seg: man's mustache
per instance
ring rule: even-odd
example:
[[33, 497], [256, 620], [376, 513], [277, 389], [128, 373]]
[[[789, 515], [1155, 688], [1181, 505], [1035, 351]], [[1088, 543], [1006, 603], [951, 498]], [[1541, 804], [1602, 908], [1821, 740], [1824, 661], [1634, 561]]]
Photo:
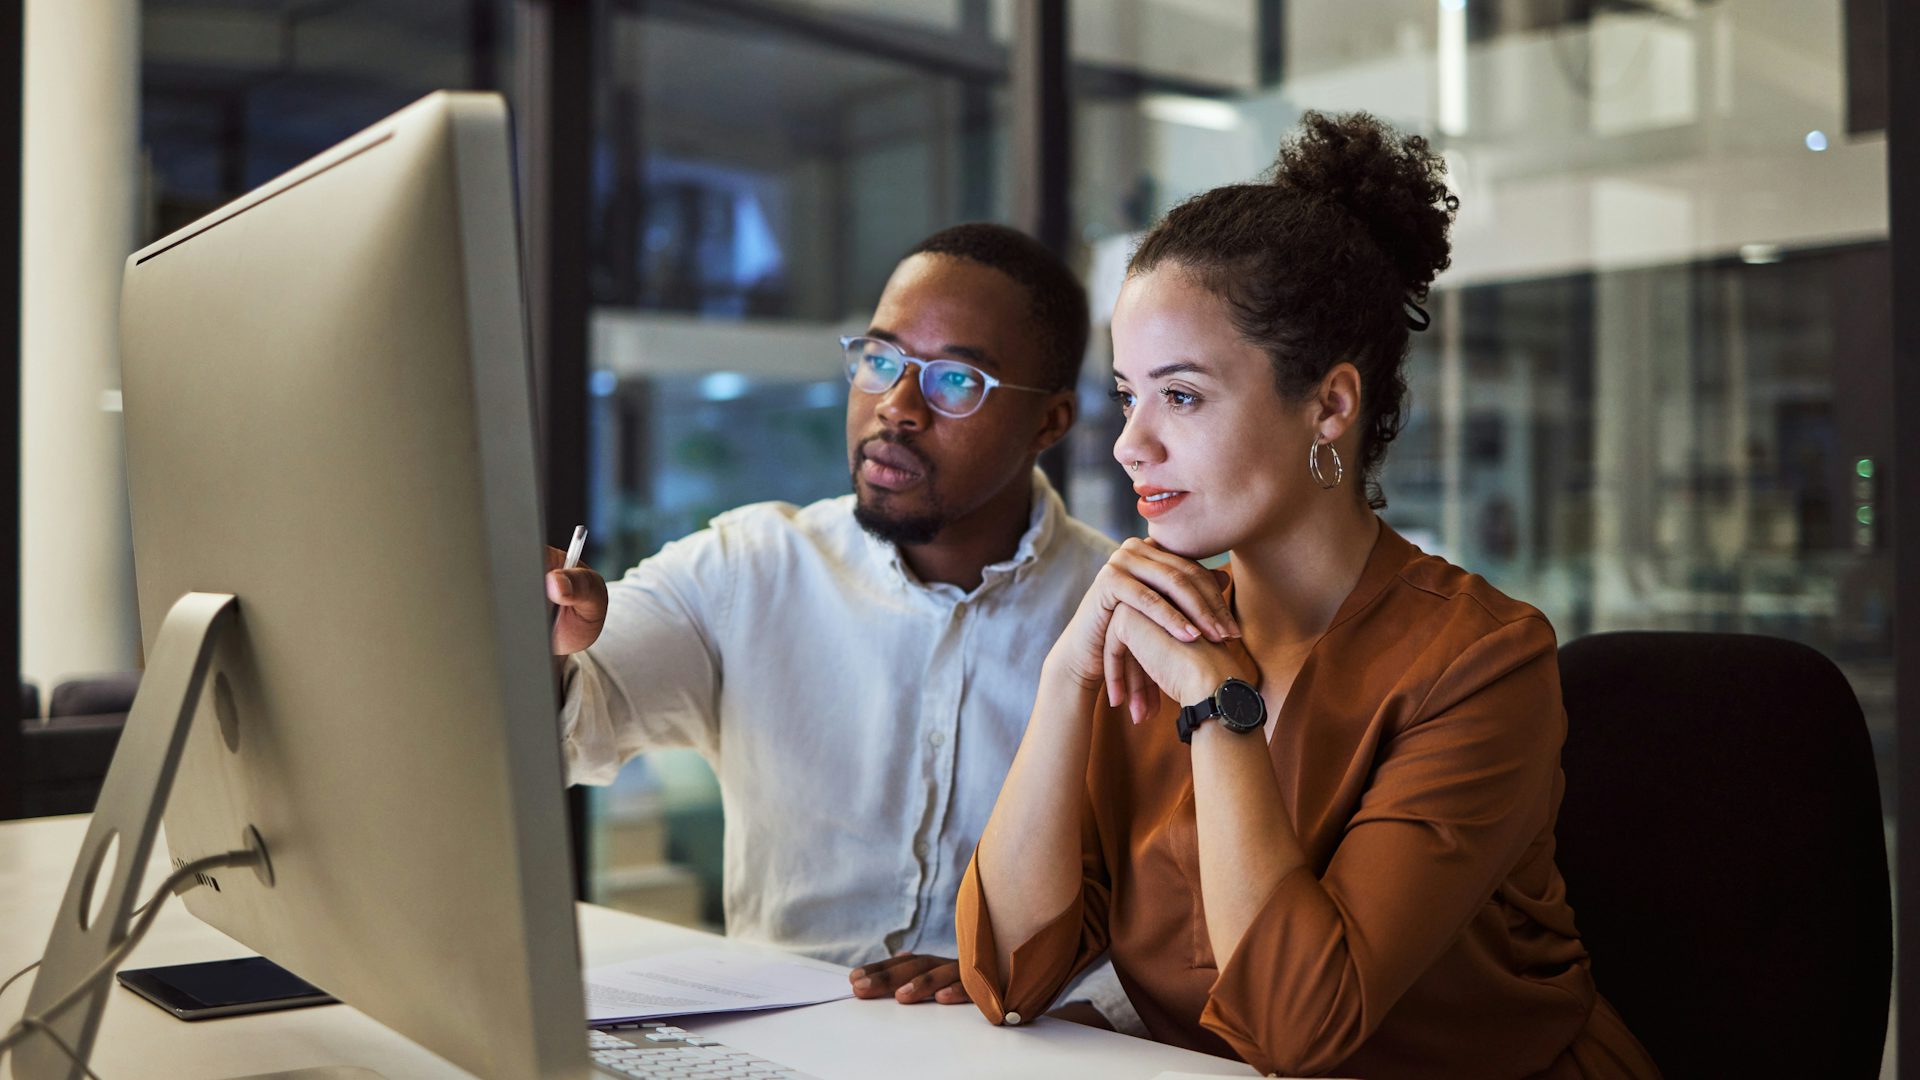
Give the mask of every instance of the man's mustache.
[[935, 471], [933, 464], [906, 439], [892, 432], [884, 432], [864, 438], [856, 447], [856, 468], [859, 460], [865, 460], [867, 446], [874, 442], [883, 442], [910, 456], [916, 462], [923, 476], [931, 477]]

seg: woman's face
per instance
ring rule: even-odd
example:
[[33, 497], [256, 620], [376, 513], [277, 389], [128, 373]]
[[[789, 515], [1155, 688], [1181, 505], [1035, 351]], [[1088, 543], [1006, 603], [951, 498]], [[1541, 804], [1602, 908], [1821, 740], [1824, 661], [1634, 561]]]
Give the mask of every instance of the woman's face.
[[1299, 516], [1308, 498], [1329, 498], [1309, 476], [1306, 458], [1313, 439], [1327, 422], [1318, 398], [1289, 403], [1277, 392], [1268, 355], [1242, 338], [1231, 323], [1227, 302], [1176, 266], [1166, 266], [1127, 279], [1112, 319], [1115, 394], [1127, 419], [1113, 455], [1129, 471], [1150, 536], [1165, 548], [1193, 559], [1215, 555], [1285, 530]]

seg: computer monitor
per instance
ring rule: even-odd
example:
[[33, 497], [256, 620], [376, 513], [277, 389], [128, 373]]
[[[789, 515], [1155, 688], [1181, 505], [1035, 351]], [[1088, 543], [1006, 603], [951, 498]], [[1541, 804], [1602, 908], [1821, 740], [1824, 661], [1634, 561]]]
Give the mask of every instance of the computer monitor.
[[531, 385], [522, 318], [507, 110], [496, 94], [435, 93], [237, 201], [134, 254], [126, 265], [122, 306], [124, 421], [139, 610], [150, 661], [167, 614], [185, 594], [234, 594], [238, 616], [219, 634], [165, 812], [165, 838], [176, 864], [235, 848], [254, 829], [267, 850], [271, 874], [227, 869], [184, 897], [194, 915], [480, 1078], [586, 1077], [589, 1069], [547, 626]]

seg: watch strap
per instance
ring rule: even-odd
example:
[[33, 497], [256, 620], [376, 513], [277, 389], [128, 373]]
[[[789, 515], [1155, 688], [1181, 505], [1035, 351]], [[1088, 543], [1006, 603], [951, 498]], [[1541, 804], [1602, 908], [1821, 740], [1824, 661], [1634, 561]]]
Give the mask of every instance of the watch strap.
[[1193, 705], [1184, 706], [1179, 713], [1177, 721], [1177, 731], [1180, 741], [1184, 744], [1190, 744], [1194, 733], [1202, 722], [1221, 715], [1216, 698], [1211, 695], [1202, 701]]

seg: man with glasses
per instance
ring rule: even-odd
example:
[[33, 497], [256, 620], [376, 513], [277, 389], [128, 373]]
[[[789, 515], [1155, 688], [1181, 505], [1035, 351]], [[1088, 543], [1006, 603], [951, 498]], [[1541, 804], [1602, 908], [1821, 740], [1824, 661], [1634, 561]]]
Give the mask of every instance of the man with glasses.
[[[728, 934], [851, 965], [856, 995], [953, 1004], [967, 1001], [955, 961], [954, 894], [1023, 734], [1036, 692], [1042, 660], [1114, 547], [1103, 535], [1070, 517], [1034, 462], [1075, 420], [1075, 384], [1088, 337], [1087, 295], [1067, 267], [1030, 237], [1002, 226], [971, 223], [928, 237], [895, 268], [865, 334], [840, 340], [840, 358], [850, 382], [846, 433], [853, 494], [803, 507], [770, 502], [734, 510], [641, 563], [610, 586], [588, 568], [550, 572], [547, 593], [559, 607], [553, 650], [564, 657], [562, 725], [571, 780], [607, 784], [625, 761], [651, 748], [694, 747], [716, 768], [725, 812], [724, 903]], [[1107, 968], [1079, 994], [1122, 1028], [1138, 1024]]]

